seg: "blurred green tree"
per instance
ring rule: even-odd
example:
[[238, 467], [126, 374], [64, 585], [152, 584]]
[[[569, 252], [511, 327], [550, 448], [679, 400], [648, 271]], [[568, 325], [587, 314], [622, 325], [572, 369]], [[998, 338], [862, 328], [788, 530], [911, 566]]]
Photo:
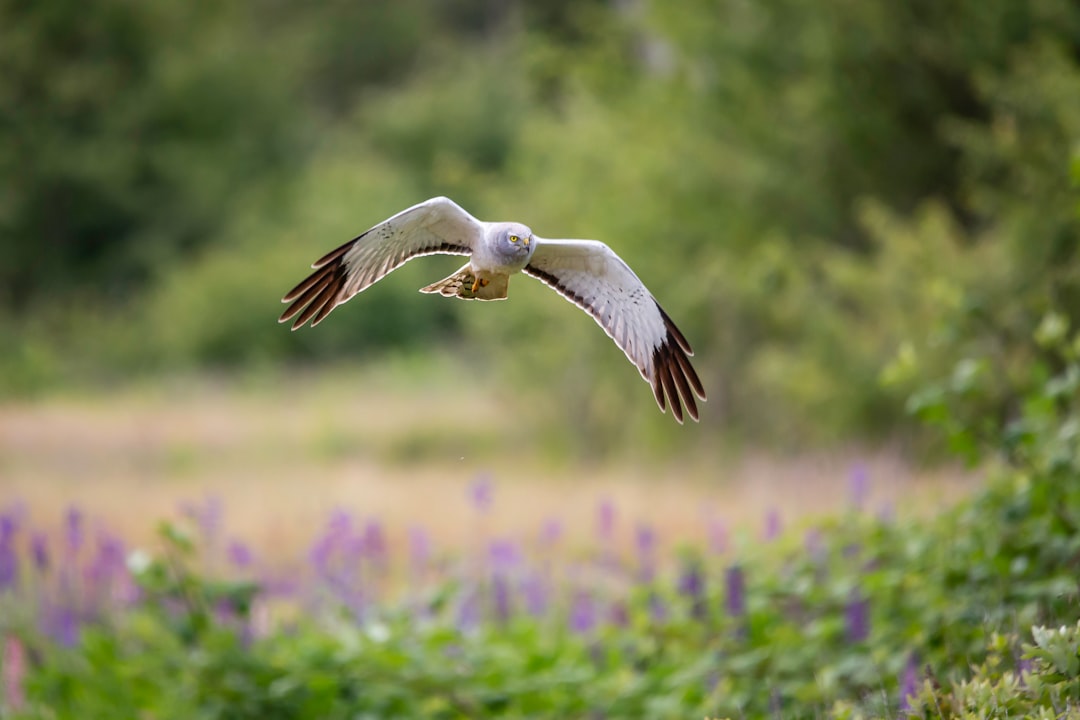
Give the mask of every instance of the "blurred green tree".
[[145, 3], [105, 0], [91, 8], [66, 0], [44, 3], [0, 1], [0, 123], [0, 181], [4, 184], [0, 209], [0, 306], [22, 310], [43, 299], [74, 294], [124, 298], [184, 255], [211, 241], [238, 196], [262, 175], [286, 169], [297, 157], [296, 117], [282, 89], [291, 86], [288, 67], [272, 73], [273, 48], [262, 44], [255, 8], [238, 4], [192, 3]]

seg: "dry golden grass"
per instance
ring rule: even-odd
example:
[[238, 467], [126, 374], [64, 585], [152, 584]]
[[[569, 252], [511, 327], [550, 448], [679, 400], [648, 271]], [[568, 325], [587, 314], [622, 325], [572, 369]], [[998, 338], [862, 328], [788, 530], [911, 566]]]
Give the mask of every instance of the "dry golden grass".
[[[850, 473], [854, 463], [863, 463], [871, 478], [870, 509], [891, 506], [902, 512], [927, 511], [963, 496], [978, 480], [956, 470], [916, 471], [895, 454], [853, 452], [782, 459], [752, 453], [735, 460], [708, 453], [680, 461], [580, 466], [495, 450], [503, 429], [493, 419], [498, 413], [480, 411], [468, 429], [450, 433], [441, 427], [464, 407], [491, 411], [498, 403], [470, 388], [453, 390], [437, 385], [403, 390], [401, 384], [376, 374], [362, 379], [336, 372], [245, 384], [205, 379], [0, 406], [0, 503], [23, 501], [38, 524], [58, 524], [66, 507], [74, 504], [127, 538], [146, 541], [160, 519], [176, 516], [181, 503], [211, 496], [223, 501], [226, 531], [268, 551], [294, 555], [314, 537], [335, 507], [384, 521], [393, 542], [412, 526], [424, 526], [441, 547], [463, 545], [491, 532], [533, 537], [549, 518], [559, 518], [571, 542], [588, 542], [595, 530], [598, 503], [608, 499], [616, 506], [621, 534], [630, 538], [634, 524], [649, 523], [666, 544], [703, 541], [711, 518], [752, 537], [759, 533], [766, 513], [776, 510], [786, 523], [842, 510], [850, 501]], [[483, 516], [470, 504], [468, 488], [481, 475], [492, 478], [495, 506]]]

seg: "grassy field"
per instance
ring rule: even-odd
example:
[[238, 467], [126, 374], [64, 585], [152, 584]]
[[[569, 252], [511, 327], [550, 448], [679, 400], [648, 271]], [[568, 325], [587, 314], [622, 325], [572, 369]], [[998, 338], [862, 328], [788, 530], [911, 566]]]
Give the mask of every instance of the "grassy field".
[[[510, 430], [496, 421], [497, 400], [468, 385], [451, 390], [448, 384], [408, 388], [385, 372], [333, 371], [293, 376], [239, 380], [186, 378], [163, 384], [130, 386], [0, 405], [0, 485], [5, 503], [24, 503], [39, 524], [59, 523], [66, 507], [74, 505], [133, 540], [148, 538], [159, 519], [176, 516], [183, 503], [213, 498], [222, 501], [227, 531], [273, 553], [295, 550], [309, 542], [337, 506], [382, 520], [391, 536], [421, 525], [444, 547], [470, 542], [481, 523], [485, 532], [527, 537], [555, 517], [562, 523], [564, 538], [585, 542], [594, 536], [598, 506], [608, 501], [616, 508], [620, 532], [631, 538], [634, 526], [648, 523], [667, 544], [704, 540], [720, 526], [735, 537], [759, 534], [770, 512], [787, 524], [840, 510], [852, 502], [851, 476], [857, 466], [870, 478], [865, 506], [904, 513], [931, 510], [964, 495], [978, 481], [973, 475], [952, 469], [918, 470], [895, 453], [858, 451], [785, 458], [750, 452], [734, 458], [717, 452], [659, 460], [589, 465], [499, 449]], [[480, 513], [470, 499], [470, 488], [484, 481], [491, 483], [494, 504], [488, 513]], [[466, 405], [474, 410], [467, 425], [456, 421]]]

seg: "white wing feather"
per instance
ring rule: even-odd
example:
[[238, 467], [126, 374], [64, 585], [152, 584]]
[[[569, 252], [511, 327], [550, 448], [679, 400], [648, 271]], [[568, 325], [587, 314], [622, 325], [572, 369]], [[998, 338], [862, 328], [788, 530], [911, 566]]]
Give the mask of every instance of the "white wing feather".
[[685, 338], [629, 266], [604, 243], [590, 240], [550, 240], [534, 237], [536, 249], [524, 272], [541, 280], [590, 314], [622, 350], [652, 387], [657, 403], [663, 411], [669, 403], [676, 418], [681, 423], [683, 404], [693, 420], [699, 419], [695, 397], [706, 400], [704, 389], [688, 358], [694, 353]]
[[292, 303], [279, 317], [279, 322], [285, 322], [298, 315], [292, 326], [294, 331], [310, 320], [312, 326], [318, 325], [337, 305], [345, 302], [411, 259], [422, 255], [439, 254], [471, 255], [482, 235], [483, 224], [447, 197], [436, 197], [402, 211], [327, 254], [312, 265], [314, 272], [284, 296], [282, 302]]

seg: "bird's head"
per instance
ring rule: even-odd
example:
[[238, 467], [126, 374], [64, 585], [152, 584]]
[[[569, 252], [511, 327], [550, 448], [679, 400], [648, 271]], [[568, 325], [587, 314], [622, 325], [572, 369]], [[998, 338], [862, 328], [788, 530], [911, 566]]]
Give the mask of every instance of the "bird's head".
[[496, 248], [500, 254], [509, 259], [517, 259], [528, 258], [534, 250], [533, 237], [532, 231], [526, 226], [519, 223], [505, 223], [496, 234]]

